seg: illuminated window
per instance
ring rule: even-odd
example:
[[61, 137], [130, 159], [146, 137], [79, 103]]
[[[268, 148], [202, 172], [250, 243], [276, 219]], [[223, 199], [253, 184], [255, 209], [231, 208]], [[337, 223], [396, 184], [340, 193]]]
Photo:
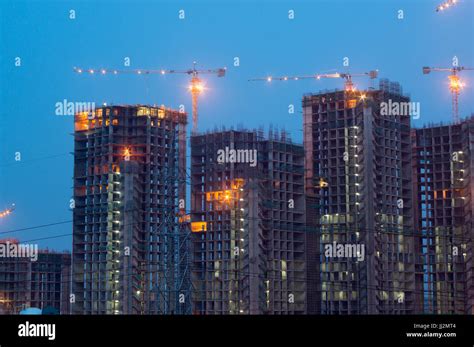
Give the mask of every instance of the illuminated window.
[[281, 268], [282, 280], [286, 280], [287, 278], [287, 264], [286, 260], [281, 260]]

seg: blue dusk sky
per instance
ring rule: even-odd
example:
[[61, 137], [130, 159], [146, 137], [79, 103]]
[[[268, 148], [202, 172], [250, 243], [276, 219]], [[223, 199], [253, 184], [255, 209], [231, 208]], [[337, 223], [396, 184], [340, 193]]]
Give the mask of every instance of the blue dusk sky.
[[[16, 203], [15, 213], [0, 220], [0, 237], [16, 237], [25, 242], [39, 239], [40, 246], [61, 250], [71, 248], [72, 218], [68, 203], [72, 196], [73, 152], [73, 116], [55, 116], [55, 104], [62, 101], [125, 104], [163, 104], [176, 109], [181, 103], [190, 111], [191, 99], [187, 89], [188, 75], [147, 76], [125, 75], [113, 76], [75, 75], [73, 66], [88, 68], [124, 68], [124, 58], [129, 56], [132, 69], [187, 69], [197, 60], [199, 68], [228, 67], [225, 78], [205, 77], [206, 89], [200, 100], [199, 130], [205, 130], [220, 126], [242, 125], [249, 128], [274, 126], [289, 131], [294, 141], [302, 142], [301, 98], [304, 93], [343, 87], [343, 80], [333, 79], [267, 83], [247, 82], [249, 78], [271, 75], [303, 75], [348, 70], [343, 65], [343, 57], [349, 57], [349, 72], [357, 73], [378, 69], [381, 77], [400, 82], [413, 101], [420, 102], [422, 116], [412, 124], [418, 126], [433, 122], [448, 122], [451, 118], [451, 96], [448, 89], [447, 73], [422, 74], [422, 66], [451, 67], [453, 57], [457, 55], [460, 65], [474, 67], [474, 1], [462, 0], [454, 7], [438, 14], [434, 9], [442, 0], [423, 0], [239, 1], [82, 1], [72, 2], [50, 1], [0, 1], [0, 210]], [[460, 114], [464, 117], [474, 112], [474, 72], [464, 71], [466, 86], [460, 97]], [[356, 78], [357, 87], [366, 88], [370, 85], [366, 78]], [[288, 114], [289, 104], [295, 105], [295, 114]], [[16, 152], [21, 153], [21, 161], [15, 161]], [[294, 19], [288, 19], [290, 10], [294, 10]], [[180, 10], [184, 10], [185, 18], [179, 19]], [[75, 11], [75, 19], [70, 18], [70, 10]], [[237, 56], [241, 66], [233, 66]], [[41, 228], [36, 226], [66, 222]], [[399, 10], [403, 11], [403, 19], [398, 18]]]

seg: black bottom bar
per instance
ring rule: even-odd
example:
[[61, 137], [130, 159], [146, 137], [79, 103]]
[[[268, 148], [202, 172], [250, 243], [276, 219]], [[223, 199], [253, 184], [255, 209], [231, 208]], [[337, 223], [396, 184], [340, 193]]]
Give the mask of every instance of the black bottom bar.
[[80, 344], [94, 346], [103, 346], [123, 345], [127, 341], [134, 346], [147, 345], [164, 345], [189, 343], [203, 345], [215, 345], [236, 342], [240, 344], [252, 344], [253, 338], [264, 339], [266, 344], [288, 342], [292, 344], [309, 343], [314, 346], [331, 342], [335, 346], [350, 344], [365, 346], [400, 346], [411, 345], [470, 346], [474, 346], [474, 316], [0, 316], [0, 347], [33, 345], [70, 346]]

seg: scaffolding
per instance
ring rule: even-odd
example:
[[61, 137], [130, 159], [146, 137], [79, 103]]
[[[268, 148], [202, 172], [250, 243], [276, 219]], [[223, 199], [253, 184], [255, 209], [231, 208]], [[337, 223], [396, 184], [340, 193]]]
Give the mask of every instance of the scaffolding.
[[74, 292], [77, 298], [73, 312], [85, 314], [190, 314], [191, 288], [189, 278], [189, 260], [187, 252], [190, 231], [188, 222], [183, 220], [186, 185], [186, 114], [163, 107], [134, 105], [130, 106], [106, 106], [84, 113], [77, 114], [75, 118], [75, 146], [74, 197], [75, 201], [73, 239], [74, 266], [73, 275]]

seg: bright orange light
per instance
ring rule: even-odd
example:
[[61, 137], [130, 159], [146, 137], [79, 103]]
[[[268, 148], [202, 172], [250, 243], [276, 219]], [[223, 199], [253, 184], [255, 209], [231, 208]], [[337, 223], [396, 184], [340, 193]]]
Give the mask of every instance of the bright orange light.
[[460, 80], [458, 76], [456, 75], [450, 75], [448, 77], [450, 81], [450, 87], [451, 91], [457, 92], [461, 91], [460, 90], [464, 85]]
[[207, 222], [191, 222], [191, 231], [194, 232], [200, 232], [207, 231]]
[[125, 148], [124, 153], [124, 157], [125, 161], [129, 161], [130, 160], [131, 152], [130, 148], [126, 147], [128, 148]]
[[366, 99], [366, 94], [361, 94], [360, 96], [360, 100], [363, 101]]
[[345, 91], [346, 90], [348, 92], [353, 92], [357, 91], [357, 88], [355, 86], [351, 85], [346, 85]]
[[206, 201], [210, 202], [215, 201], [223, 203], [228, 203], [233, 200], [238, 198], [239, 190], [241, 191], [243, 190], [244, 180], [242, 179], [234, 179], [231, 185], [231, 189], [215, 191], [206, 192]]
[[329, 186], [328, 182], [327, 182], [322, 178], [320, 178], [319, 183], [319, 187], [322, 188], [327, 188]]
[[204, 91], [204, 85], [200, 82], [193, 82], [189, 85], [189, 90], [192, 92], [202, 93], [200, 92]]

